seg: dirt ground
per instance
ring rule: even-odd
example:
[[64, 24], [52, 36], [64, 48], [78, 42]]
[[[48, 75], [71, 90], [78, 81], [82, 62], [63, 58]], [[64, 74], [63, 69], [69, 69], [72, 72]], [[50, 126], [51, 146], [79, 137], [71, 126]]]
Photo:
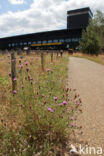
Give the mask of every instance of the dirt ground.
[[[100, 155], [101, 154], [97, 154], [98, 148], [99, 147], [101, 147], [103, 151], [103, 153], [101, 156], [102, 156], [104, 156], [104, 66], [88, 60], [86, 59], [80, 58], [70, 57], [69, 66], [69, 86], [70, 86], [78, 91], [76, 92], [79, 93], [82, 100], [82, 109], [83, 113], [78, 117], [77, 124], [78, 126], [82, 126], [82, 133], [81, 135], [76, 133], [75, 139], [77, 143], [78, 148], [79, 146], [79, 144], [83, 144], [83, 147], [91, 147], [95, 147], [96, 151], [96, 155], [100, 156]], [[87, 156], [91, 156], [95, 155], [92, 151], [92, 154], [86, 154]]]

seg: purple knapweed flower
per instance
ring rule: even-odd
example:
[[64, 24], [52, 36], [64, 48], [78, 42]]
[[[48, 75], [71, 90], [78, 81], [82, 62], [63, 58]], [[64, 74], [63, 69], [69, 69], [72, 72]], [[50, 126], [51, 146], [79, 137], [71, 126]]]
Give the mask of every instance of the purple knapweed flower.
[[12, 62], [15, 62], [16, 60], [17, 59], [12, 59]]
[[67, 101], [63, 101], [63, 104], [66, 105], [67, 103]]
[[25, 61], [25, 65], [28, 65], [28, 61]]
[[12, 75], [10, 71], [8, 74], [10, 77]]
[[8, 53], [8, 57], [10, 57], [10, 53]]
[[27, 73], [29, 70], [29, 68], [26, 68]]
[[46, 71], [49, 72], [52, 70], [48, 68], [47, 67]]
[[17, 81], [17, 78], [16, 77], [12, 80]]
[[48, 108], [48, 111], [53, 112], [54, 112], [54, 110], [50, 108]]
[[63, 106], [63, 103], [60, 103], [59, 106]]
[[80, 102], [78, 101], [76, 101], [76, 105], [80, 105]]
[[23, 83], [21, 86], [22, 90], [24, 87]]
[[58, 97], [54, 97], [54, 100], [57, 101]]
[[70, 120], [74, 120], [74, 117], [71, 117]]
[[20, 64], [19, 67], [22, 68], [23, 68], [23, 64]]
[[17, 94], [17, 91], [15, 90], [14, 89], [13, 94]]
[[72, 123], [72, 127], [75, 127], [75, 125], [76, 124]]
[[28, 78], [32, 81], [33, 81], [33, 78], [32, 77]]

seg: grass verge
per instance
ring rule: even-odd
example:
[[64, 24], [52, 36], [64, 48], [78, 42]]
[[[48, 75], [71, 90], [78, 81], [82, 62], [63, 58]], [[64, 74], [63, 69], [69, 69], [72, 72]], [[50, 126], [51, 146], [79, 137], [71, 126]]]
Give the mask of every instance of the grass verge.
[[[42, 156], [46, 156], [50, 155], [54, 156], [57, 155], [58, 149], [62, 149], [65, 145], [67, 141], [68, 137], [76, 127], [74, 123], [74, 117], [75, 119], [79, 112], [80, 100], [76, 95], [72, 98], [71, 91], [67, 85], [67, 78], [68, 78], [67, 74], [68, 70], [67, 66], [69, 61], [67, 56], [63, 56], [63, 58], [56, 59], [54, 56], [54, 63], [50, 63], [50, 55], [45, 55], [45, 71], [43, 72], [41, 71], [40, 56], [32, 54], [30, 56], [26, 56], [22, 59], [17, 58], [17, 75], [16, 79], [17, 83], [17, 88], [12, 96], [11, 87], [11, 80], [10, 73], [8, 76], [8, 72], [10, 72], [10, 58], [8, 58], [8, 63], [5, 62], [1, 65], [7, 70], [1, 70], [1, 85], [0, 83], [1, 94], [0, 109], [1, 107], [0, 124], [0, 155], [15, 156], [33, 156], [37, 154]], [[9, 68], [6, 69], [7, 63]], [[21, 69], [20, 63], [23, 67]]]
[[104, 55], [95, 56], [82, 54], [81, 53], [79, 54], [74, 54], [73, 56], [75, 57], [84, 58], [97, 63], [104, 65]]

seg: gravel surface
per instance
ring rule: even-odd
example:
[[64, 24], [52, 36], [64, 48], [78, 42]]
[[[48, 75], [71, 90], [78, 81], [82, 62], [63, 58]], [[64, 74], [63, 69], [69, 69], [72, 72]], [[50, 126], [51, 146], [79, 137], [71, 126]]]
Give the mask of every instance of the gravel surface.
[[[102, 147], [103, 151], [103, 155], [101, 156], [104, 156], [104, 66], [88, 60], [86, 59], [80, 58], [70, 57], [69, 66], [69, 86], [76, 89], [77, 91], [77, 93], [79, 93], [82, 100], [82, 109], [83, 113], [78, 117], [77, 124], [78, 126], [82, 126], [82, 135], [76, 134], [75, 139], [77, 143], [77, 145], [80, 143], [84, 144], [84, 148], [86, 143], [87, 144], [92, 147], [96, 147], [96, 153], [98, 149], [98, 147]], [[92, 154], [87, 154], [85, 155], [92, 156], [94, 155], [92, 151]], [[101, 155], [99, 154], [95, 154], [99, 156]]]

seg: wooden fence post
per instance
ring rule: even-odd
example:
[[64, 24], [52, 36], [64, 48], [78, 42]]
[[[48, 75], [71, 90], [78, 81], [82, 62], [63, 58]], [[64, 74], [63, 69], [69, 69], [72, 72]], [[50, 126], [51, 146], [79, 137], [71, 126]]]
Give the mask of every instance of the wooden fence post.
[[53, 62], [53, 51], [51, 51], [51, 62]]
[[63, 55], [63, 50], [61, 50], [60, 52], [61, 58]]
[[44, 53], [45, 52], [41, 51], [41, 63], [42, 71], [44, 71]]
[[16, 83], [17, 85], [15, 78], [16, 80], [16, 62], [15, 51], [12, 51], [11, 54], [11, 72], [12, 86], [12, 91], [16, 90]]
[[57, 50], [57, 54], [56, 58], [58, 58], [58, 54], [59, 55]]

